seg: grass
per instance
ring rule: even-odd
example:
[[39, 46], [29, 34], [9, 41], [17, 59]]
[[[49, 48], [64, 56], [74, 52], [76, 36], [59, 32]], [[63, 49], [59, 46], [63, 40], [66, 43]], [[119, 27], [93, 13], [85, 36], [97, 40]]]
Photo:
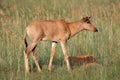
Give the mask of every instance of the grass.
[[[119, 80], [120, 68], [120, 36], [119, 32], [120, 32], [119, 26], [120, 28], [120, 1], [118, 0], [66, 0], [62, 1], [62, 0], [21, 0], [22, 1], [16, 0], [1, 0], [0, 3], [0, 80], [69, 80]], [[42, 66], [42, 71], [43, 71], [40, 75], [37, 71], [31, 56], [29, 57], [30, 65], [32, 72], [30, 76], [26, 76], [24, 69], [24, 58], [23, 53], [24, 49], [23, 42], [23, 36], [24, 30], [27, 25], [34, 20], [46, 20], [63, 19], [69, 22], [71, 21], [75, 21], [80, 19], [85, 16], [90, 16], [92, 17], [92, 21], [98, 29], [99, 31], [100, 32], [96, 33], [85, 31], [81, 32], [77, 35], [69, 40], [67, 45], [68, 51], [70, 56], [82, 54], [89, 54], [93, 55], [96, 59], [102, 63], [102, 65], [96, 64], [91, 64], [87, 66], [74, 66], [74, 70], [70, 73], [66, 71], [66, 65], [62, 65], [63, 60], [63, 56], [60, 45], [57, 46], [57, 53], [55, 56], [53, 64], [53, 72], [48, 72], [47, 69], [48, 64], [50, 55], [51, 42], [41, 42], [38, 46], [38, 50], [37, 50], [39, 61]]]

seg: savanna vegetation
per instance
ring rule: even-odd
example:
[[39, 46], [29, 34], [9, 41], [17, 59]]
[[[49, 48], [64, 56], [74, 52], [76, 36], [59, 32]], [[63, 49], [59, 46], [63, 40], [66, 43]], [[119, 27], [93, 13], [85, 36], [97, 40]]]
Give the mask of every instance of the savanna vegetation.
[[[0, 0], [0, 80], [119, 80], [120, 78], [120, 24], [120, 1], [118, 0]], [[86, 16], [91, 16], [92, 23], [97, 27], [98, 31], [97, 33], [90, 32], [86, 31], [81, 32], [77, 35], [70, 39], [67, 44], [68, 51], [70, 56], [78, 55], [83, 54], [89, 54], [95, 57], [100, 63], [101, 64], [95, 64], [95, 63], [87, 65], [77, 66], [73, 66], [73, 69], [71, 73], [67, 72], [66, 65], [63, 64], [64, 59], [60, 45], [57, 46], [57, 52], [54, 58], [53, 65], [53, 71], [49, 73], [47, 69], [48, 65], [50, 56], [51, 46], [51, 42], [40, 42], [38, 46], [37, 47], [37, 51], [39, 62], [42, 67], [42, 73], [38, 73], [32, 58], [31, 55], [29, 59], [30, 63], [30, 67], [32, 70], [30, 77], [25, 74], [24, 63], [24, 59], [23, 50], [24, 52], [23, 36], [25, 27], [31, 22], [35, 20], [50, 20], [63, 19], [68, 22], [79, 20], [83, 17], [85, 17]]]

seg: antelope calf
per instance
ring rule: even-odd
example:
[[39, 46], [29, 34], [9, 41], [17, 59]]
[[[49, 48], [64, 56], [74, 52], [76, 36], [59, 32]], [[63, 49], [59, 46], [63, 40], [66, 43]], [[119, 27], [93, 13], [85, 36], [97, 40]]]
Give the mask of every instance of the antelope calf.
[[93, 56], [88, 54], [84, 54], [84, 55], [75, 56], [69, 57], [70, 64], [72, 65], [76, 64], [77, 65], [82, 65], [90, 63], [98, 63], [98, 62]]
[[[25, 62], [25, 68], [27, 73], [30, 74], [28, 61], [28, 57], [30, 53], [31, 52], [32, 52], [32, 56], [35, 63], [39, 72], [41, 72], [41, 69], [38, 62], [36, 54], [36, 47], [38, 43], [38, 42], [43, 41], [52, 41], [52, 46], [50, 59], [48, 69], [50, 72], [52, 69], [52, 64], [53, 58], [55, 54], [56, 50], [56, 46], [58, 42], [60, 42], [64, 56], [66, 62], [67, 68], [70, 72], [71, 68], [68, 57], [68, 53], [66, 48], [66, 44], [67, 40], [71, 38], [71, 37], [75, 35], [79, 32], [83, 30], [87, 30], [91, 31], [96, 32], [98, 31], [92, 23], [91, 24], [90, 17], [85, 17], [83, 18], [82, 19], [75, 22], [71, 22], [71, 23], [66, 22], [63, 20], [38, 20], [33, 22], [29, 25], [28, 26], [25, 31], [24, 37], [24, 41], [26, 48], [24, 52]], [[28, 45], [26, 40], [26, 36], [27, 34], [30, 40], [30, 44]]]

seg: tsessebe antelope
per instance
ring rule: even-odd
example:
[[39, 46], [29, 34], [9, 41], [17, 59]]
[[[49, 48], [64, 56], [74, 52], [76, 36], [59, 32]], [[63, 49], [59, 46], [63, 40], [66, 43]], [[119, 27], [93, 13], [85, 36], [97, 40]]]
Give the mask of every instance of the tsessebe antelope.
[[[66, 48], [66, 44], [67, 40], [71, 38], [73, 36], [79, 32], [83, 30], [87, 30], [91, 31], [96, 32], [98, 31], [92, 23], [91, 24], [90, 17], [85, 17], [80, 20], [75, 22], [68, 23], [63, 20], [38, 20], [33, 22], [29, 25], [28, 26], [25, 31], [24, 38], [24, 40], [26, 48], [24, 52], [25, 62], [25, 68], [27, 73], [30, 74], [28, 62], [28, 57], [30, 53], [31, 52], [32, 52], [32, 56], [35, 63], [39, 72], [41, 72], [41, 69], [38, 62], [37, 57], [35, 51], [36, 53], [36, 47], [39, 41], [52, 41], [52, 47], [50, 59], [48, 69], [50, 72], [52, 69], [52, 64], [53, 58], [55, 54], [56, 51], [55, 51], [57, 43], [60, 42], [63, 52], [67, 67], [67, 68], [70, 72], [71, 69], [68, 57], [68, 53]], [[26, 36], [27, 34], [30, 40], [30, 44], [28, 45], [26, 40]]]

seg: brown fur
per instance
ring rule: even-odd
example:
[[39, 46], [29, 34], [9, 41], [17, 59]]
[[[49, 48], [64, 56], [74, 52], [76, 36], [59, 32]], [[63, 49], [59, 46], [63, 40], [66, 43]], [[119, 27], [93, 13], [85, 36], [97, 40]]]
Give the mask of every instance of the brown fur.
[[97, 61], [92, 55], [86, 54], [88, 55], [85, 54], [83, 55], [75, 56], [69, 57], [69, 62], [70, 60], [71, 65], [81, 65], [91, 63], [97, 63]]
[[[31, 51], [33, 52], [33, 58], [37, 67], [39, 72], [41, 72], [41, 68], [39, 66], [38, 61], [36, 55], [36, 50], [35, 50], [38, 43], [38, 42], [43, 40], [43, 41], [47, 40], [48, 41], [52, 41], [52, 47], [50, 59], [48, 70], [51, 71], [52, 69], [52, 64], [53, 58], [55, 54], [56, 51], [55, 51], [57, 43], [60, 42], [63, 52], [66, 62], [68, 70], [71, 70], [68, 58], [68, 54], [66, 46], [67, 40], [71, 38], [73, 36], [79, 32], [83, 30], [89, 30], [95, 32], [97, 32], [97, 29], [93, 26], [95, 25], [92, 25], [90, 21], [90, 17], [85, 17], [78, 21], [74, 22], [69, 22], [71, 23], [66, 22], [63, 20], [37, 20], [33, 22], [29, 25], [28, 26], [25, 31], [24, 40], [24, 41], [26, 48], [24, 52], [25, 61], [25, 65], [26, 71], [29, 75], [30, 71], [29, 73], [28, 58], [28, 57]], [[28, 46], [26, 39], [26, 35], [28, 35], [29, 38], [31, 42]]]

